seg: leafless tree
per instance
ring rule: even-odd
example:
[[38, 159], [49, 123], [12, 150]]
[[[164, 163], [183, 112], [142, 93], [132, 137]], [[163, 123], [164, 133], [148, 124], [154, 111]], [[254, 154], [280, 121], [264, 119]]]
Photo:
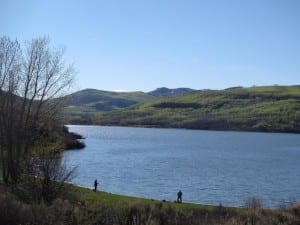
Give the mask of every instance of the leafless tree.
[[70, 181], [76, 174], [76, 167], [68, 168], [66, 163], [57, 150], [60, 146], [59, 143], [52, 143], [48, 141], [40, 140], [38, 144], [36, 144], [36, 150], [30, 159], [26, 164], [24, 171], [24, 179], [22, 179], [22, 186], [24, 187], [31, 199], [37, 202], [43, 202], [50, 203], [58, 197], [62, 197], [65, 193], [66, 189], [66, 182]]
[[65, 95], [72, 85], [74, 74], [73, 66], [66, 66], [63, 60], [64, 50], [50, 48], [50, 44], [48, 38], [38, 38], [27, 42], [23, 48], [17, 40], [13, 41], [7, 37], [0, 38], [0, 141], [1, 163], [3, 178], [6, 183], [16, 183], [23, 172], [24, 167], [24, 163], [32, 157], [32, 152], [35, 148], [35, 144], [42, 138], [47, 138], [47, 133], [51, 132], [57, 124], [60, 117], [61, 110], [65, 103]]

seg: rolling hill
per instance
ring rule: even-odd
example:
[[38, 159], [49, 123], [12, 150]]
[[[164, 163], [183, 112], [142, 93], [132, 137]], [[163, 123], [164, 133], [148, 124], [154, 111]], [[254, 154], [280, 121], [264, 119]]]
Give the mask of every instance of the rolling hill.
[[163, 88], [159, 88], [155, 90], [147, 93], [141, 92], [117, 92], [105, 91], [93, 89], [85, 89], [74, 93], [68, 96], [69, 100], [67, 106], [63, 109], [68, 118], [70, 118], [70, 123], [81, 124], [93, 123], [94, 114], [112, 111], [129, 107], [138, 103], [149, 101], [149, 100], [163, 96], [173, 96], [188, 93], [195, 90], [184, 88], [173, 89]]
[[142, 92], [116, 92], [104, 91], [93, 89], [85, 89], [74, 93], [68, 96], [69, 101], [67, 105], [64, 109], [65, 114], [70, 118], [70, 123], [84, 123], [82, 124], [90, 123], [94, 113], [110, 111], [128, 107], [137, 103], [149, 100], [155, 97]]
[[267, 86], [263, 87], [255, 87], [245, 88], [239, 87], [222, 90], [209, 90], [195, 91], [187, 94], [169, 97], [153, 98], [142, 103], [136, 104], [124, 109], [94, 115], [92, 123], [102, 125], [134, 126], [153, 127], [164, 127], [183, 128], [198, 129], [221, 130], [269, 131], [276, 132], [300, 132], [300, 86]]

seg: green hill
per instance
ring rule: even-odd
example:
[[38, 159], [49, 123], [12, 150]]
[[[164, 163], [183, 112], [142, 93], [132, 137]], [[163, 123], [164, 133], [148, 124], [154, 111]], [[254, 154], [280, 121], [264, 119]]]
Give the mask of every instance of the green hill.
[[125, 108], [140, 102], [143, 102], [151, 99], [155, 97], [148, 94], [141, 92], [116, 92], [104, 91], [92, 89], [87, 89], [80, 91], [76, 92], [68, 96], [69, 101], [67, 105], [64, 110], [67, 115], [70, 119], [70, 123], [91, 123], [92, 118], [94, 113], [101, 112], [105, 112]]
[[187, 128], [194, 129], [231, 130], [265, 131], [280, 132], [300, 132], [300, 86], [267, 86], [263, 87], [255, 87], [245, 88], [239, 87], [222, 90], [210, 90], [196, 91], [188, 94], [171, 97], [156, 98], [148, 101], [131, 106], [125, 109], [96, 115], [93, 119], [93, 124], [108, 125], [131, 126], [160, 127]]
[[194, 91], [193, 89], [185, 88], [170, 89], [166, 88], [159, 88], [155, 90], [147, 93], [141, 92], [117, 92], [105, 91], [93, 89], [85, 89], [74, 93], [68, 96], [69, 101], [67, 105], [64, 109], [65, 113], [69, 119], [70, 123], [81, 124], [87, 124], [93, 123], [95, 114], [112, 111], [129, 107], [138, 103], [149, 101], [149, 100], [163, 96], [171, 96], [180, 95]]

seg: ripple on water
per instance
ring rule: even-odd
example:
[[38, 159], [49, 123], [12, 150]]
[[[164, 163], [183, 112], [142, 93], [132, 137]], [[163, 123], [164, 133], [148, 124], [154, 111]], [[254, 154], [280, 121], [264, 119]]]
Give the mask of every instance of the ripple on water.
[[185, 201], [212, 204], [223, 204], [237, 206], [243, 205], [246, 198], [250, 196], [260, 196], [264, 201], [266, 206], [278, 206], [284, 200], [295, 199], [300, 201], [300, 140], [299, 135], [291, 134], [284, 134], [237, 132], [225, 132], [190, 130], [111, 127], [87, 126], [69, 126], [70, 131], [79, 133], [86, 137], [85, 141], [87, 148], [81, 151], [65, 151], [69, 166], [78, 165], [78, 176], [74, 179], [75, 183], [86, 186], [92, 186], [92, 182], [96, 177], [100, 182], [101, 189], [111, 192], [153, 198], [174, 200], [179, 189], [183, 190], [183, 197]]

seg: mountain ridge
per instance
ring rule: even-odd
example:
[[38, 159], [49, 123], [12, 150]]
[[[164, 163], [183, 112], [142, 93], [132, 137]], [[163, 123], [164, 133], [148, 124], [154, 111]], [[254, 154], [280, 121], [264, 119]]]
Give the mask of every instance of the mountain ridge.
[[[69, 100], [68, 105], [79, 106], [86, 105], [90, 103], [102, 101], [103, 102], [107, 101], [113, 106], [102, 110], [104, 111], [108, 111], [119, 108], [124, 108], [134, 104], [148, 100], [154, 97], [171, 96], [188, 93], [196, 90], [193, 89], [186, 88], [182, 88], [170, 89], [165, 87], [161, 87], [149, 92], [136, 91], [128, 92], [124, 92], [110, 91], [100, 90], [89, 88], [78, 91], [73, 93], [68, 96]], [[101, 110], [100, 106], [97, 110]], [[119, 100], [119, 102], [116, 101]]]
[[89, 112], [79, 111], [80, 118], [71, 118], [70, 123], [77, 124], [89, 124], [102, 125], [125, 126], [154, 127], [199, 129], [212, 130], [264, 131], [269, 132], [300, 132], [300, 85], [284, 86], [276, 86], [255, 86], [246, 88], [242, 87], [234, 87], [221, 90], [199, 90], [184, 94], [180, 94], [173, 96], [153, 96], [149, 98], [131, 105], [116, 110], [104, 111], [98, 111], [94, 110]]
[[186, 88], [178, 88], [170, 89], [166, 87], [161, 87], [149, 92], [147, 92], [147, 93], [153, 96], [159, 97], [168, 96], [173, 96], [175, 95], [186, 94], [197, 90], [194, 89]]
[[[156, 89], [154, 95], [150, 94], [151, 92], [134, 91], [132, 92], [121, 92], [100, 90], [88, 88], [73, 93], [66, 97], [69, 99], [67, 106], [64, 109], [64, 113], [69, 117], [71, 117], [71, 121], [78, 121], [75, 123], [91, 123], [93, 114], [98, 113], [106, 112], [123, 109], [131, 106], [137, 104], [156, 98], [161, 97], [160, 90]], [[166, 88], [168, 91], [164, 93], [164, 96], [172, 96], [183, 93], [184, 91], [187, 92], [187, 88], [184, 90], [170, 89]]]

